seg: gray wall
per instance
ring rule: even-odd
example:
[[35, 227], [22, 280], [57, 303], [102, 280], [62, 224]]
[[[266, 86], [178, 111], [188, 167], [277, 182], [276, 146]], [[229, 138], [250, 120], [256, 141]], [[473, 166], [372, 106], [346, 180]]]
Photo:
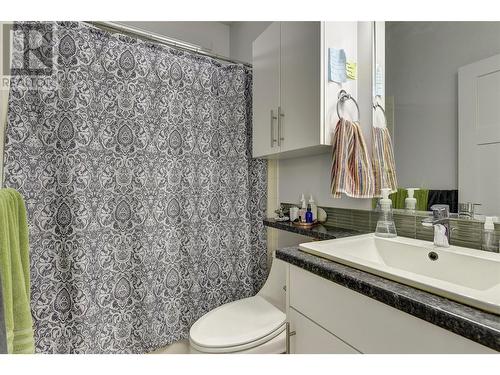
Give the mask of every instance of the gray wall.
[[131, 21], [121, 22], [118, 23], [142, 29], [198, 45], [221, 55], [229, 57], [246, 62], [252, 63], [252, 43], [272, 22], [242, 22], [238, 21], [230, 22], [216, 22], [212, 21], [202, 22], [147, 22]]
[[459, 67], [496, 54], [500, 53], [500, 22], [387, 22], [386, 27], [386, 96], [394, 96], [395, 105], [394, 122], [395, 129], [394, 140], [395, 156], [399, 185], [405, 187], [421, 186], [437, 189], [456, 189], [458, 185], [458, 106], [458, 78], [457, 71]]
[[366, 209], [370, 207], [371, 199], [356, 199], [343, 196], [342, 198], [333, 198], [330, 189], [331, 163], [331, 152], [323, 154], [297, 158], [279, 160], [278, 165], [278, 185], [279, 191], [278, 198], [281, 202], [294, 203], [299, 204], [300, 194], [304, 192], [306, 199], [309, 199], [309, 195], [312, 194], [317, 204], [321, 206], [358, 209]]
[[235, 59], [250, 63], [252, 62], [252, 42], [273, 22], [230, 22], [230, 56]]
[[119, 21], [118, 23], [138, 28], [197, 45], [221, 55], [226, 56], [230, 56], [230, 25], [219, 22], [206, 21], [194, 22], [178, 22], [170, 21], [154, 22], [150, 21], [146, 22], [132, 21], [123, 22]]

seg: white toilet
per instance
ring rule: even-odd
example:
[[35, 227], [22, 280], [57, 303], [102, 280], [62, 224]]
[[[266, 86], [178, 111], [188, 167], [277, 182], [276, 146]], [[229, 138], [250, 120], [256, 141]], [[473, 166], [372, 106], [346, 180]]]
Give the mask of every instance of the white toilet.
[[244, 354], [248, 353], [261, 354], [275, 354], [284, 353], [286, 349], [286, 322], [285, 305], [286, 263], [274, 257], [269, 275], [263, 287], [256, 296], [243, 299], [223, 305], [209, 312], [196, 321], [190, 330], [190, 353], [197, 354], [207, 353]]

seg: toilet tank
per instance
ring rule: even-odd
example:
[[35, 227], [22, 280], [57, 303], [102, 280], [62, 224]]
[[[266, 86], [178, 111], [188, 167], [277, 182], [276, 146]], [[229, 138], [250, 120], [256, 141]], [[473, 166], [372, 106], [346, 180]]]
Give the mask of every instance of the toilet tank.
[[259, 295], [264, 298], [285, 313], [286, 307], [286, 276], [288, 268], [288, 263], [276, 258], [274, 252], [268, 278], [258, 294]]

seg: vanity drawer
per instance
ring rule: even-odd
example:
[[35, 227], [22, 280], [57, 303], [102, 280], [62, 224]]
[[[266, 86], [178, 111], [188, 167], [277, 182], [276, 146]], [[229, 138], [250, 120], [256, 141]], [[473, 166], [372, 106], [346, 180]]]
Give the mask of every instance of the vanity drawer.
[[291, 331], [295, 331], [295, 335], [290, 338], [291, 353], [296, 354], [355, 354], [360, 353], [353, 348], [303, 315], [292, 308], [291, 308], [289, 312], [290, 327]]
[[351, 346], [364, 353], [497, 353], [493, 350], [420, 319], [311, 273], [295, 266], [290, 266], [289, 293], [289, 303], [291, 307], [326, 329]]

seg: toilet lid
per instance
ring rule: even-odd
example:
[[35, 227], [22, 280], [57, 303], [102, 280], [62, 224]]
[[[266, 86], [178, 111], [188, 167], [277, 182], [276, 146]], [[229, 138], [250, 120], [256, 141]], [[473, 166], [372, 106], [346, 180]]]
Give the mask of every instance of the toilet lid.
[[260, 339], [270, 334], [285, 324], [286, 315], [280, 310], [260, 296], [254, 296], [223, 305], [209, 312], [202, 317], [191, 327], [190, 334], [190, 340], [196, 345], [207, 348], [214, 347], [230, 347], [243, 345]]

